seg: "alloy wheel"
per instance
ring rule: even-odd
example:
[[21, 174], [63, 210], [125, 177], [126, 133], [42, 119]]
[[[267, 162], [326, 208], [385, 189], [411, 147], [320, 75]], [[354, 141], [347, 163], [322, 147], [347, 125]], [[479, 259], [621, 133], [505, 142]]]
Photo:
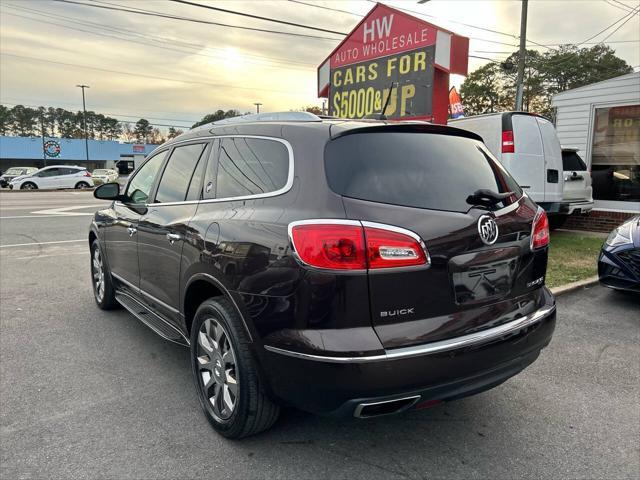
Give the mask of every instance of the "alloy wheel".
[[104, 297], [105, 285], [104, 270], [99, 248], [95, 248], [93, 253], [92, 266], [92, 272], [94, 284], [94, 290], [97, 301], [101, 303]]
[[213, 318], [206, 318], [198, 331], [197, 354], [197, 360], [198, 376], [201, 383], [202, 390], [211, 408], [213, 415], [222, 421], [230, 418], [237, 404], [238, 398], [238, 380], [235, 354], [228, 333], [219, 321]]

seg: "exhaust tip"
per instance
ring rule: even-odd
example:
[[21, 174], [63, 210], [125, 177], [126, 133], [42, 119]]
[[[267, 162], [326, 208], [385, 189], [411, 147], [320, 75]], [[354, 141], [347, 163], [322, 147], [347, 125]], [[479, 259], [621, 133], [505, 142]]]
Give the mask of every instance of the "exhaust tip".
[[421, 398], [421, 395], [412, 396], [377, 402], [359, 403], [354, 412], [354, 417], [359, 418], [369, 418], [399, 413], [410, 408], [418, 402]]

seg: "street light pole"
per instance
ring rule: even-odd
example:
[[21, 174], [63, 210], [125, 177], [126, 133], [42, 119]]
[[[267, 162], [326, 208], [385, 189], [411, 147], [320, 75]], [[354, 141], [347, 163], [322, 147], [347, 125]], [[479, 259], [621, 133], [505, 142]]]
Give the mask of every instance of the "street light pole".
[[87, 122], [87, 118], [85, 98], [85, 88], [90, 88], [90, 86], [81, 84], [75, 86], [82, 89], [83, 111], [83, 119], [85, 139], [85, 146], [86, 160], [88, 163], [89, 159], [88, 139]]
[[522, 0], [520, 36], [519, 58], [516, 85], [516, 101], [515, 110], [519, 111], [522, 110], [523, 100], [523, 89], [526, 48], [526, 38], [527, 14], [528, 0]]
[[260, 113], [260, 106], [263, 104], [261, 103], [257, 102], [253, 104], [256, 106], [256, 113]]

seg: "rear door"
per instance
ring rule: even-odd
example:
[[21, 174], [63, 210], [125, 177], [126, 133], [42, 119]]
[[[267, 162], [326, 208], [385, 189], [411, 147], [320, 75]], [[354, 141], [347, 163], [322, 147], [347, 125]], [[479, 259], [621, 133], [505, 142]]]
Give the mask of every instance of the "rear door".
[[[530, 234], [536, 206], [522, 194], [514, 180], [479, 140], [450, 135], [391, 131], [387, 132], [347, 134], [330, 142], [325, 151], [327, 176], [331, 189], [342, 195], [347, 218], [378, 223], [407, 229], [419, 235], [425, 244], [431, 259], [430, 267], [370, 270], [368, 276], [373, 326], [386, 349], [454, 337], [490, 326], [512, 317], [515, 313], [534, 306], [523, 296], [532, 291], [532, 282], [543, 277], [546, 266], [546, 251], [542, 261], [535, 261], [529, 247]], [[511, 196], [491, 207], [479, 206], [477, 200], [467, 198], [479, 189], [489, 189], [497, 193], [514, 192]], [[487, 216], [497, 223], [498, 236], [492, 244], [483, 243], [479, 231]]]
[[511, 114], [514, 148], [514, 153], [503, 153], [502, 160], [507, 169], [525, 191], [536, 202], [545, 202], [546, 169], [543, 145], [539, 127], [535, 116], [516, 114]]
[[586, 200], [591, 201], [592, 197], [591, 177], [585, 163], [576, 150], [563, 150], [562, 152], [563, 166], [563, 175], [564, 179], [563, 196], [565, 200], [574, 201], [582, 201]]
[[153, 202], [149, 204], [147, 212], [140, 218], [138, 226], [138, 254], [140, 273], [140, 289], [145, 299], [156, 311], [160, 311], [168, 318], [176, 320], [179, 310], [179, 285], [182, 251], [184, 240], [188, 235], [188, 225], [197, 208], [197, 201], [200, 200], [202, 185], [202, 166], [206, 159], [207, 142], [201, 141], [175, 147], [171, 154], [158, 183]]
[[545, 119], [540, 117], [534, 117], [539, 127], [543, 144], [545, 173], [545, 202], [560, 202], [563, 198], [563, 187], [564, 183], [563, 176], [563, 167], [561, 147], [557, 135], [555, 128], [552, 123]]

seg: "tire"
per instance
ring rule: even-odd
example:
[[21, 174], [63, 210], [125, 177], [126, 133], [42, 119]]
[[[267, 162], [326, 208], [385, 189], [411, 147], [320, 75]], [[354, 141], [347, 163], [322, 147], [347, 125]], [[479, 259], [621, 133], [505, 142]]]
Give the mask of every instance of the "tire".
[[277, 421], [280, 409], [265, 395], [250, 349], [250, 342], [243, 323], [238, 313], [230, 301], [223, 297], [215, 297], [207, 300], [201, 304], [195, 314], [191, 331], [191, 361], [194, 380], [200, 402], [207, 419], [216, 431], [225, 437], [232, 439], [237, 439], [256, 434], [269, 428]]
[[91, 255], [91, 281], [94, 295], [94, 299], [98, 307], [103, 310], [110, 310], [120, 307], [115, 297], [115, 291], [113, 287], [111, 276], [102, 254], [98, 239], [93, 241], [90, 249]]
[[38, 189], [37, 185], [35, 183], [31, 182], [26, 182], [22, 184], [20, 188], [22, 190], [33, 190]]
[[89, 188], [89, 184], [87, 182], [81, 181], [76, 184], [74, 188], [77, 189], [84, 189]]

